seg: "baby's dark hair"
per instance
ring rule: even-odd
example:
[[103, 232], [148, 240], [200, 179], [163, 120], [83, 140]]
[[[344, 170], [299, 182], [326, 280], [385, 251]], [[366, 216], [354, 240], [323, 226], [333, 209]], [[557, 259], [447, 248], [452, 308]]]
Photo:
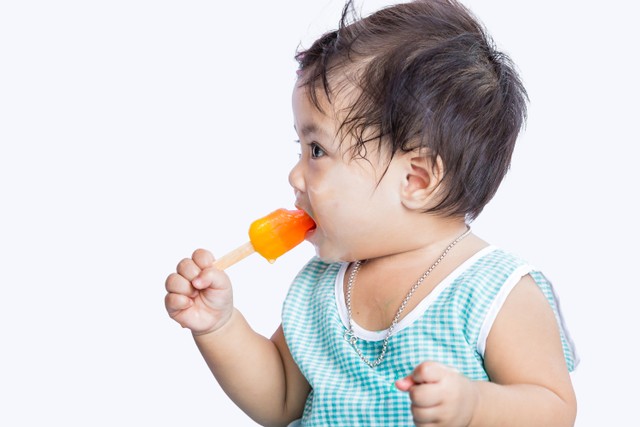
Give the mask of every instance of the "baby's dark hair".
[[527, 94], [510, 59], [495, 48], [491, 38], [470, 11], [454, 0], [421, 0], [390, 6], [362, 19], [347, 22], [356, 15], [351, 0], [344, 7], [339, 29], [323, 34], [309, 49], [297, 52], [296, 58], [300, 67], [299, 84], [308, 87], [311, 101], [322, 111], [318, 94], [324, 93], [331, 104], [340, 91], [349, 91], [350, 100], [341, 130], [355, 137], [354, 153], [365, 155], [372, 142], [378, 150], [388, 149], [391, 156], [423, 147], [434, 165], [439, 156], [444, 166], [443, 193], [439, 203], [427, 211], [452, 216], [464, 216], [469, 220], [474, 220], [494, 195], [509, 168], [515, 141], [526, 120]]

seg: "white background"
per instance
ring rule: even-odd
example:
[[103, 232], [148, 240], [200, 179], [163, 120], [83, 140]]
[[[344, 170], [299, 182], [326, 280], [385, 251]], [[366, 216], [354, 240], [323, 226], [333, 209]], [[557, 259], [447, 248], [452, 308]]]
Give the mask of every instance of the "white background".
[[[220, 390], [197, 352], [189, 333], [170, 320], [164, 311], [164, 280], [180, 259], [202, 246], [220, 255], [245, 241], [249, 222], [279, 207], [292, 207], [293, 197], [286, 176], [297, 158], [289, 100], [297, 66], [292, 57], [299, 43], [306, 47], [319, 33], [336, 27], [342, 1], [315, 0], [220, 2], [198, 1], [0, 1], [0, 426], [254, 425]], [[632, 67], [638, 40], [628, 2], [467, 0], [467, 4], [488, 27], [500, 48], [510, 54], [518, 66], [531, 98], [529, 122], [514, 155], [513, 166], [498, 194], [473, 226], [475, 232], [489, 241], [519, 253], [547, 273], [554, 282], [583, 361], [573, 378], [579, 401], [578, 426], [629, 425], [637, 421], [638, 296], [636, 209], [638, 205], [637, 67]], [[227, 270], [235, 284], [235, 302], [258, 331], [269, 335], [279, 323], [280, 306], [290, 280], [313, 251], [306, 242], [271, 265], [256, 255]], [[364, 12], [378, 8], [383, 2], [364, 1]]]

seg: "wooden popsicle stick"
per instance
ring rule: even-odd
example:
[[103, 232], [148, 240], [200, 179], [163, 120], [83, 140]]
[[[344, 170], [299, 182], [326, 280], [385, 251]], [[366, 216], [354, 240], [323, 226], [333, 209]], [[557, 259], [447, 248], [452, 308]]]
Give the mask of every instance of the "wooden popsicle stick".
[[255, 250], [250, 241], [241, 246], [235, 249], [216, 260], [213, 264], [217, 269], [223, 270], [231, 266], [252, 254]]

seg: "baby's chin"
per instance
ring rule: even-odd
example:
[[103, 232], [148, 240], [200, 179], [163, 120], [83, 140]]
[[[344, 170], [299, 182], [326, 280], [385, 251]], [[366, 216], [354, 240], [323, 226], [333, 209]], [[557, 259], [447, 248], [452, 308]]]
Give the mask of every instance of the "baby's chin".
[[327, 250], [321, 247], [316, 245], [315, 247], [316, 255], [320, 260], [326, 263], [346, 262], [350, 262], [357, 261], [345, 250], [343, 254], [335, 250]]

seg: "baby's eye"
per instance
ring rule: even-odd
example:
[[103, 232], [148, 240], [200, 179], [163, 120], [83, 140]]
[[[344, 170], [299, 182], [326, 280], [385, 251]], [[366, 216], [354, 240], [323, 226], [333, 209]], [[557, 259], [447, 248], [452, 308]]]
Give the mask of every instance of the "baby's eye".
[[310, 150], [311, 158], [318, 158], [322, 157], [326, 154], [324, 151], [318, 144], [314, 143], [310, 143], [309, 146], [310, 146]]

